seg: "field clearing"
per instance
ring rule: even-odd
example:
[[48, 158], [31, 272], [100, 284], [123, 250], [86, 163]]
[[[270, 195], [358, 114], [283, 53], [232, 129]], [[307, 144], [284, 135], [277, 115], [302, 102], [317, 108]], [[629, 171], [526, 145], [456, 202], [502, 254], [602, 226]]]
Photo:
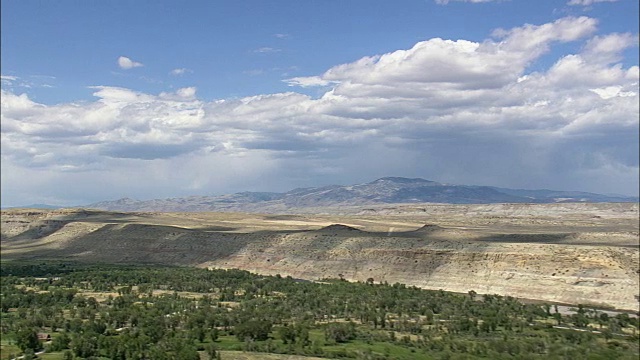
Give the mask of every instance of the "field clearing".
[[251, 353], [239, 351], [220, 351], [222, 360], [227, 360], [322, 360], [327, 358], [310, 357], [306, 356], [290, 355], [273, 354], [265, 353]]
[[17, 354], [21, 353], [21, 350], [17, 347], [13, 341], [10, 341], [4, 337], [0, 340], [0, 359], [10, 359], [12, 354]]

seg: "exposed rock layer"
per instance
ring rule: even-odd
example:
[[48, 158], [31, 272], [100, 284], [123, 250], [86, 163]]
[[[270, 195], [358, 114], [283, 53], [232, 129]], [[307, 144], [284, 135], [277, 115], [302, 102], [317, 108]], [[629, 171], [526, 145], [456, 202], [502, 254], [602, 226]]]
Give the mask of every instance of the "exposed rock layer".
[[447, 215], [439, 208], [426, 206], [419, 214], [401, 207], [393, 215], [375, 216], [322, 216], [195, 213], [188, 214], [116, 213], [80, 210], [14, 210], [2, 212], [2, 255], [5, 260], [31, 258], [60, 258], [96, 262], [129, 263], [150, 263], [244, 269], [264, 274], [279, 274], [305, 279], [340, 277], [350, 280], [401, 283], [426, 288], [462, 292], [493, 293], [555, 302], [593, 304], [637, 311], [639, 290], [638, 204], [582, 205], [581, 210], [546, 216], [554, 209], [548, 205], [514, 207], [509, 211], [484, 212], [482, 206], [464, 205]]

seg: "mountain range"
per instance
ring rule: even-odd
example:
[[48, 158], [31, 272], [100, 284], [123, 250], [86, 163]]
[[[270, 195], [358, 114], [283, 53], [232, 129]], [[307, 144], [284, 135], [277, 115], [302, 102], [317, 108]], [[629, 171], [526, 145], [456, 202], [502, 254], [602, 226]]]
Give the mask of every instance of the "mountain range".
[[348, 186], [334, 185], [321, 187], [301, 188], [282, 193], [270, 192], [246, 192], [217, 196], [194, 196], [178, 198], [147, 200], [142, 201], [127, 198], [90, 204], [83, 207], [114, 211], [151, 211], [174, 212], [208, 211], [271, 212], [276, 212], [323, 207], [405, 203], [485, 204], [492, 203], [548, 203], [571, 202], [638, 202], [640, 198], [620, 195], [606, 195], [584, 192], [568, 191], [511, 189], [487, 186], [459, 185], [445, 184], [419, 178], [386, 177], [367, 183]]

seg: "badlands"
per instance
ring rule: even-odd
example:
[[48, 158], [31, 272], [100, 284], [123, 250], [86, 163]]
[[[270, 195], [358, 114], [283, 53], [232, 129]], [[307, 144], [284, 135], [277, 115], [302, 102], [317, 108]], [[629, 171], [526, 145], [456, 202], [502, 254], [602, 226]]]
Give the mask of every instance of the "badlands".
[[274, 214], [200, 212], [196, 213], [114, 212], [85, 209], [40, 210], [34, 209], [2, 209], [0, 248], [3, 262], [46, 259], [98, 263], [155, 264], [219, 268], [238, 268], [261, 274], [289, 276], [310, 280], [341, 277], [347, 280], [398, 283], [425, 288], [465, 293], [472, 290], [479, 294], [494, 294], [561, 304], [577, 304], [639, 312], [639, 214], [638, 203], [563, 203], [559, 204], [490, 204], [482, 205], [404, 204], [313, 208], [304, 213]]

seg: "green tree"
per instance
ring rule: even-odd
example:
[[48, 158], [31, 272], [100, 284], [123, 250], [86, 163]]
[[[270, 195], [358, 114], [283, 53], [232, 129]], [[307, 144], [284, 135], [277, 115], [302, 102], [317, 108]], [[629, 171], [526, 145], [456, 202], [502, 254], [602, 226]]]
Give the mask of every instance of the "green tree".
[[40, 344], [37, 333], [34, 329], [30, 328], [23, 328], [18, 330], [16, 336], [16, 344], [22, 351], [26, 351], [28, 349], [36, 350], [40, 349]]
[[214, 342], [218, 340], [219, 334], [219, 330], [217, 328], [213, 328], [209, 333], [209, 335], [212, 341]]
[[49, 351], [54, 352], [58, 352], [69, 348], [69, 345], [71, 340], [69, 336], [65, 331], [61, 335], [54, 338], [53, 339], [49, 348]]
[[272, 326], [271, 322], [264, 320], [250, 320], [235, 326], [235, 332], [236, 336], [239, 340], [243, 341], [247, 339], [263, 341], [268, 339]]
[[97, 339], [93, 333], [78, 334], [70, 343], [70, 347], [76, 356], [83, 358], [85, 358], [97, 355]]
[[356, 338], [356, 330], [355, 325], [352, 321], [348, 323], [333, 323], [329, 324], [325, 329], [325, 339], [328, 341], [332, 341], [338, 343], [346, 342], [352, 340]]
[[205, 348], [206, 352], [209, 357], [209, 359], [215, 359], [218, 354], [217, 348], [215, 344], [208, 344]]
[[32, 360], [36, 359], [36, 356], [34, 350], [30, 348], [29, 348], [24, 351], [23, 360]]
[[282, 340], [284, 344], [290, 343], [294, 343], [296, 338], [296, 332], [292, 327], [288, 325], [281, 326], [283, 327], [278, 328], [278, 334]]
[[176, 357], [177, 360], [198, 360], [200, 359], [199, 355], [197, 351], [194, 347], [190, 346], [184, 346], [177, 352]]
[[296, 332], [297, 342], [303, 346], [303, 347], [309, 345], [310, 342], [309, 337], [309, 327], [305, 324], [298, 324], [296, 327]]

